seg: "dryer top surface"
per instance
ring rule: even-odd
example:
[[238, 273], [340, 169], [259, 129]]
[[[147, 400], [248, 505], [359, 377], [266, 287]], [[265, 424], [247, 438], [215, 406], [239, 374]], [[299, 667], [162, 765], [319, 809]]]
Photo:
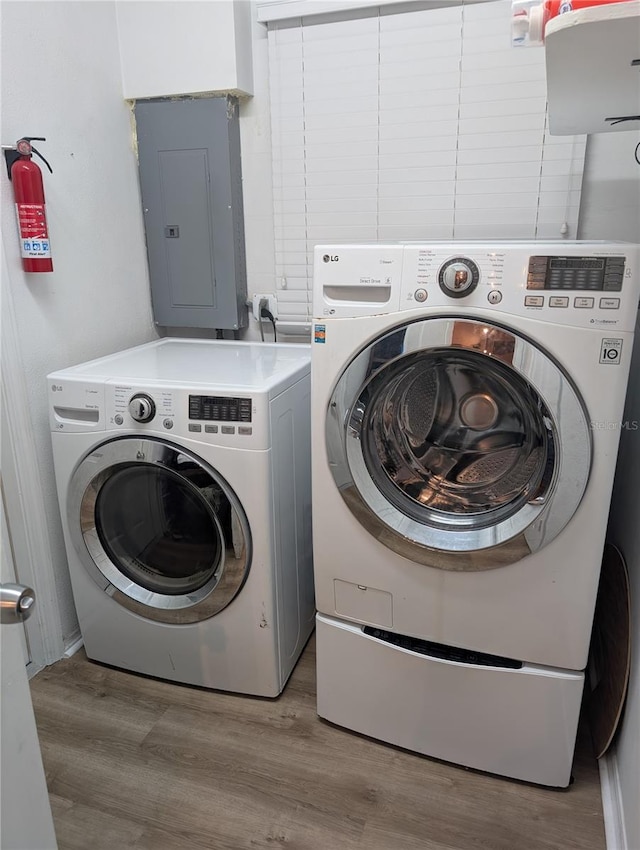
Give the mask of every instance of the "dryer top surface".
[[310, 366], [310, 345], [282, 344], [165, 338], [53, 373], [48, 377], [57, 379], [72, 378], [93, 380], [138, 382], [192, 386], [204, 386], [214, 389], [240, 388], [263, 391], [286, 386], [308, 373]]

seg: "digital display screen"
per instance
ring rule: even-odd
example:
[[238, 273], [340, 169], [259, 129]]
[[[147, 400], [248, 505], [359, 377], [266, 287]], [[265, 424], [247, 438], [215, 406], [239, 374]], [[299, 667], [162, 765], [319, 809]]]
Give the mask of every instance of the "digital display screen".
[[528, 290], [557, 290], [572, 291], [617, 292], [621, 291], [625, 269], [625, 256], [597, 257], [585, 257], [549, 256], [539, 255], [529, 257], [527, 282], [526, 286]]
[[600, 258], [589, 259], [587, 258], [560, 258], [552, 257], [549, 264], [550, 270], [559, 269], [594, 270], [600, 270], [604, 269], [604, 259]]
[[189, 395], [189, 420], [196, 420], [251, 423], [252, 419], [252, 398], [230, 397], [198, 396]]

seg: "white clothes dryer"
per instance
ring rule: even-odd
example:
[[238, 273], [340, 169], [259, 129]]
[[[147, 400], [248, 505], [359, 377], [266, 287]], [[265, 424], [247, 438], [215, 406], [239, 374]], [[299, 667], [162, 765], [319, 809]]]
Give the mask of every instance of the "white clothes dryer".
[[312, 363], [312, 414], [315, 583], [317, 606], [318, 713], [324, 718], [399, 746], [483, 770], [553, 786], [568, 785], [623, 411], [639, 292], [638, 245], [562, 241], [320, 246], [315, 251]]
[[280, 694], [314, 626], [310, 507], [309, 381], [310, 357], [309, 346], [170, 339], [164, 339], [48, 375], [48, 383], [55, 472], [74, 597], [87, 657], [124, 669], [198, 686], [272, 697]]

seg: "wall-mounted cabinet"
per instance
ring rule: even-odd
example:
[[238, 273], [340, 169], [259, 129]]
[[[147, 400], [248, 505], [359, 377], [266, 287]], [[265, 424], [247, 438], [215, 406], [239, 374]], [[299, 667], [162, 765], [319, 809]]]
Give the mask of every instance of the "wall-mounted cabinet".
[[205, 93], [253, 94], [252, 46], [252, 4], [244, 0], [216, 0], [212, 2], [164, 0], [160, 3], [143, 0], [119, 0], [116, 4], [121, 60], [123, 94], [126, 99], [136, 99]]
[[[552, 135], [569, 135], [640, 129], [640, 0], [629, 1], [592, 7], [563, 14], [551, 20], [546, 26], [545, 39], [549, 118], [549, 130]], [[635, 116], [635, 120], [618, 120]]]

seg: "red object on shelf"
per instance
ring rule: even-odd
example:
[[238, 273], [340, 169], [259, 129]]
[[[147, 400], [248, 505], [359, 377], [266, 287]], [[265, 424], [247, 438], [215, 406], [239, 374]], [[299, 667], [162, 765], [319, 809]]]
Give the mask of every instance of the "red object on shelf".
[[541, 0], [512, 0], [512, 42], [514, 46], [534, 46], [543, 45], [546, 27], [549, 21], [558, 16], [570, 12], [590, 8], [630, 1], [628, 0]]

